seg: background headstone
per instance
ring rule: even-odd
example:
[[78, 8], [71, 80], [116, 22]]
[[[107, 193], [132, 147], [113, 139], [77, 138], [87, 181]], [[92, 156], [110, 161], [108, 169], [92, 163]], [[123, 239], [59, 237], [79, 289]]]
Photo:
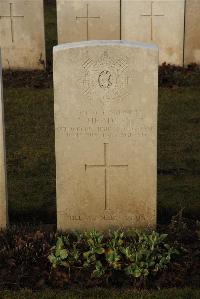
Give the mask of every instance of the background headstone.
[[3, 110], [4, 112], [3, 103], [3, 98], [2, 81], [2, 77], [1, 58], [1, 50], [0, 53], [0, 228], [2, 228], [6, 227], [8, 218], [7, 215], [7, 201], [6, 182], [6, 173], [5, 150], [5, 146], [4, 127], [4, 121]]
[[157, 98], [158, 76], [158, 50], [156, 46], [139, 43], [118, 41], [93, 41], [61, 45], [54, 48], [54, 81], [55, 103], [55, 134], [57, 181], [57, 221], [59, 229], [86, 229], [90, 228], [105, 229], [117, 227], [153, 227], [156, 223], [157, 134]]
[[159, 61], [161, 65], [164, 62], [172, 64], [181, 65], [183, 64], [183, 50], [184, 28], [184, 14], [185, 0], [122, 0], [121, 24], [122, 32], [122, 39], [127, 40], [136, 40], [144, 42], [151, 42], [157, 44], [159, 47]]
[[45, 46], [44, 25], [44, 21], [43, 0], [0, 0], [0, 46], [2, 49], [2, 54], [3, 68], [10, 69], [43, 69], [45, 65]]
[[195, 63], [200, 64], [200, 0], [186, 0], [186, 10], [185, 31], [185, 52], [184, 50], [185, 56], [185, 60], [184, 58], [185, 65], [187, 65], [191, 63]]
[[109, 40], [120, 39], [120, 0], [57, 0], [58, 43], [75, 42], [87, 40]]

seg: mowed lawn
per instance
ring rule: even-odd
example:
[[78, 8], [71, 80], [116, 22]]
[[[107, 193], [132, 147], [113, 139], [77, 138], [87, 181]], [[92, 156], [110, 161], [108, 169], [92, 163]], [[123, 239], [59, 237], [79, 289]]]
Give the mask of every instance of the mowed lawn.
[[[14, 84], [15, 78], [10, 77], [12, 82], [7, 81], [4, 85], [5, 118], [6, 126], [6, 138], [8, 182], [9, 214], [11, 222], [35, 222], [56, 223], [56, 198], [55, 175], [54, 130], [53, 101], [53, 90], [50, 83], [45, 85], [45, 75], [43, 87], [37, 84], [26, 84], [22, 83]], [[197, 219], [200, 215], [200, 90], [200, 76], [194, 76], [196, 80], [194, 86], [187, 87], [159, 88], [158, 138], [158, 223], [163, 223], [169, 220], [172, 215], [184, 208], [184, 215]], [[45, 2], [46, 39], [48, 63], [48, 69], [52, 68], [52, 46], [56, 44], [56, 12], [55, 1], [49, 0]]]
[[159, 93], [158, 133], [158, 219], [161, 221], [175, 214], [178, 210], [183, 209], [186, 216], [194, 218], [199, 218], [200, 214], [200, 82], [198, 87], [189, 87], [172, 89], [160, 88]]
[[7, 162], [8, 189], [9, 207], [10, 220], [34, 222], [38, 220], [51, 223], [55, 221], [56, 210], [55, 199], [55, 169], [54, 146], [54, 129], [53, 100], [52, 89], [11, 88], [13, 89], [4, 89], [5, 114], [6, 132]]

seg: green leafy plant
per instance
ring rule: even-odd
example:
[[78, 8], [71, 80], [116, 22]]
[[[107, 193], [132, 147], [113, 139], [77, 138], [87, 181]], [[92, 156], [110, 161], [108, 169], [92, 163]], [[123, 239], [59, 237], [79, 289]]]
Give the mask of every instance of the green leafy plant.
[[149, 275], [153, 275], [159, 271], [166, 269], [167, 265], [169, 264], [171, 260], [173, 255], [178, 254], [178, 251], [166, 243], [165, 242], [167, 235], [165, 234], [160, 234], [154, 231], [150, 235], [143, 232], [136, 231], [131, 238], [132, 241], [129, 246], [122, 248], [122, 252], [125, 256], [126, 260], [125, 263], [128, 266], [125, 269], [126, 274], [134, 278], [145, 277]]
[[[67, 260], [69, 253], [67, 249], [65, 247], [64, 240], [67, 244], [68, 240], [66, 237], [58, 237], [56, 244], [57, 245], [53, 247], [52, 250], [54, 250], [54, 254], [49, 255], [49, 257], [48, 257], [51, 263], [53, 268], [55, 268], [59, 265], [63, 266], [68, 267], [69, 263], [68, 265]], [[67, 239], [67, 243], [66, 241]]]
[[103, 235], [95, 230], [90, 231], [85, 233], [85, 238], [86, 246], [88, 249], [87, 251], [83, 252], [83, 267], [86, 268], [90, 268], [92, 272], [90, 276], [96, 277], [100, 277], [104, 275], [105, 271], [104, 267], [103, 266], [99, 257], [101, 255], [105, 253], [104, 244], [102, 243], [103, 239]]
[[116, 271], [123, 275], [124, 279], [127, 275], [131, 279], [145, 279], [149, 276], [154, 276], [159, 272], [166, 270], [174, 255], [178, 254], [178, 251], [166, 243], [167, 235], [165, 234], [160, 234], [154, 231], [150, 233], [137, 231], [129, 232], [126, 236], [125, 232], [119, 230], [111, 232], [106, 236], [96, 230], [92, 230], [83, 234], [77, 232], [73, 236], [73, 243], [71, 243], [68, 236], [62, 236], [58, 237], [56, 245], [51, 250], [49, 258], [53, 268], [63, 267], [69, 270], [72, 268], [79, 271], [82, 271], [92, 278], [104, 280], [106, 281], [113, 276]]

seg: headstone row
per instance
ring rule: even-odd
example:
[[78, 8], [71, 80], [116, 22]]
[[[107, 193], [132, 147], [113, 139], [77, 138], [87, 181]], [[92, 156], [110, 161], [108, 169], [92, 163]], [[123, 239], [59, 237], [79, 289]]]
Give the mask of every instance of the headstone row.
[[159, 47], [159, 61], [161, 65], [164, 62], [172, 64], [180, 65], [192, 63], [200, 63], [200, 0], [106, 0], [57, 0], [58, 43], [75, 42], [87, 40], [119, 40], [117, 39], [138, 41], [157, 44]]
[[[200, 0], [87, 0], [57, 0], [57, 13], [58, 43], [75, 42], [90, 40], [131, 40], [157, 44], [159, 47], [159, 60], [160, 64], [164, 62], [172, 64], [180, 65], [192, 63], [200, 63]], [[45, 53], [44, 17], [43, 0], [0, 0], [0, 44], [3, 54], [3, 67], [7, 69], [44, 69], [46, 60]]]

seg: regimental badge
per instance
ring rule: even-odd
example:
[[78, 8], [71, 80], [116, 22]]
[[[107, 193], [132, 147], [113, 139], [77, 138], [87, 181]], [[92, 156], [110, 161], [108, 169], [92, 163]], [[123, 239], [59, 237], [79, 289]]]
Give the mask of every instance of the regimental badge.
[[128, 69], [128, 57], [113, 57], [109, 56], [108, 51], [104, 51], [97, 61], [91, 58], [88, 58], [83, 62], [82, 67], [84, 74], [79, 81], [83, 95], [91, 100], [94, 98], [98, 98], [104, 102], [120, 101], [121, 100], [128, 95], [128, 86], [129, 82]]

